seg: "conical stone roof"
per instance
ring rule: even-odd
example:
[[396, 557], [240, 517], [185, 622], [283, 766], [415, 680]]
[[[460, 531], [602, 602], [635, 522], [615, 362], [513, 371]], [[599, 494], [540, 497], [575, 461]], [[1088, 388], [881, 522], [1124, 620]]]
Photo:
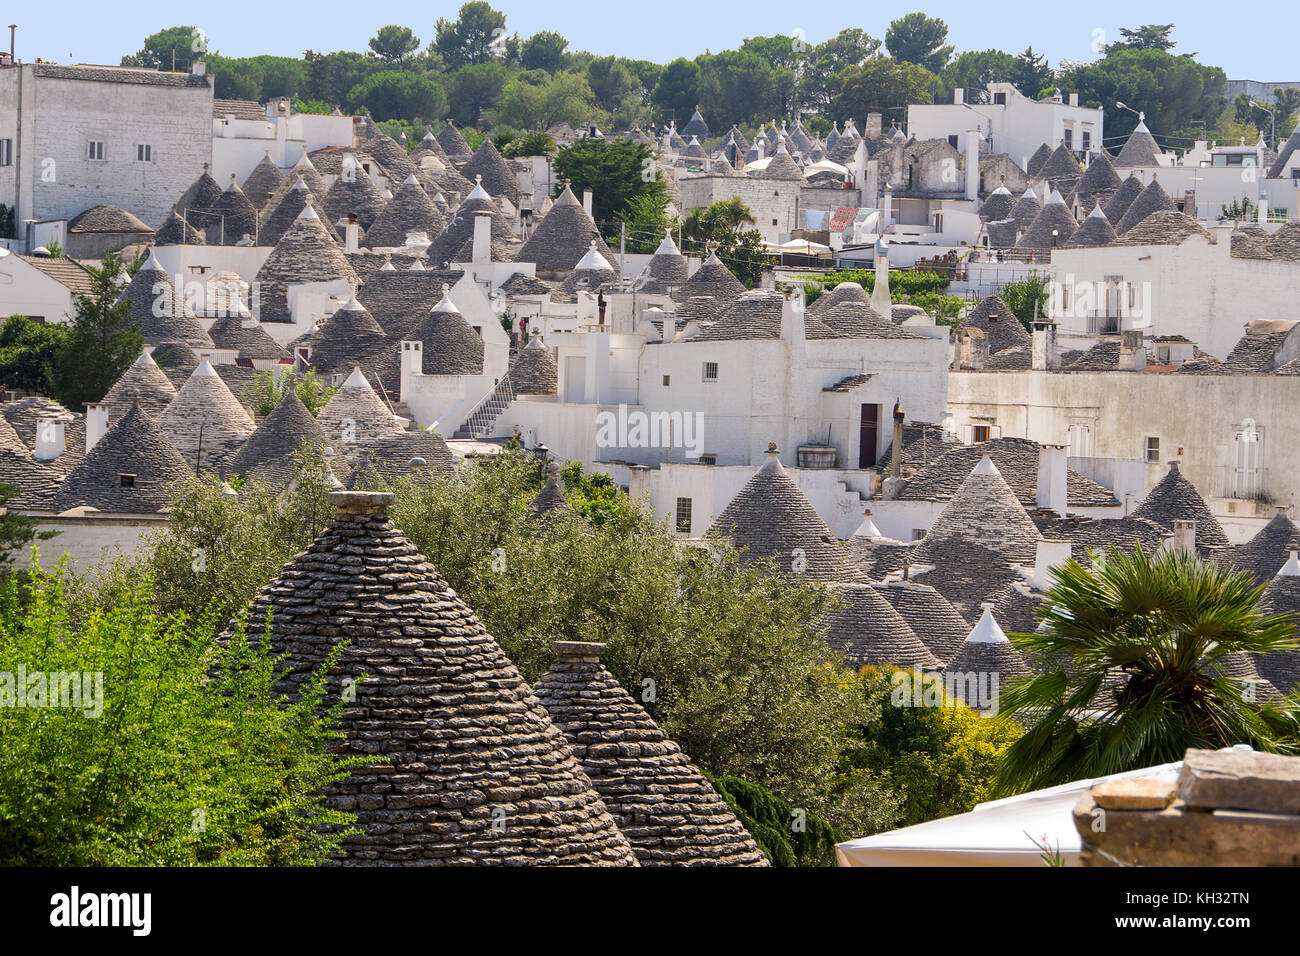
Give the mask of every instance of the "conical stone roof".
[[449, 119], [445, 126], [438, 133], [436, 138], [446, 157], [456, 166], [464, 166], [473, 156], [473, 152], [463, 137]]
[[1011, 218], [1015, 222], [1017, 230], [1027, 230], [1043, 208], [1042, 203], [1032, 189], [1026, 189], [1013, 208]]
[[872, 584], [835, 585], [831, 590], [837, 605], [819, 624], [825, 631], [825, 639], [833, 650], [843, 652], [852, 666], [858, 668], [868, 665], [886, 667], [938, 669], [942, 663], [919, 638], [913, 630]]
[[[1287, 613], [1295, 614], [1300, 621], [1300, 559], [1293, 548], [1286, 561], [1269, 583], [1260, 602], [1276, 614]], [[1258, 674], [1270, 682], [1280, 693], [1289, 694], [1300, 685], [1300, 647], [1250, 655]], [[1296, 635], [1300, 638], [1300, 626]]]
[[770, 180], [802, 181], [802, 172], [794, 161], [785, 147], [781, 146], [760, 174], [759, 179]]
[[305, 206], [289, 228], [276, 243], [275, 247], [263, 263], [256, 276], [258, 281], [289, 284], [346, 279], [354, 285], [360, 282], [359, 278], [338, 244], [329, 235], [325, 224], [311, 206]]
[[409, 159], [419, 168], [426, 157], [432, 157], [444, 166], [451, 166], [451, 161], [442, 148], [436, 137], [430, 129], [426, 129], [426, 132], [417, 146], [411, 153]]
[[909, 581], [900, 581], [877, 587], [879, 592], [939, 660], [945, 664], [953, 659], [964, 644], [970, 629], [965, 620], [954, 606], [933, 587]]
[[557, 660], [535, 687], [539, 701], [565, 736], [593, 786], [627, 838], [642, 866], [760, 866], [767, 865], [766, 857], [723, 800], [675, 742], [668, 738], [641, 705], [625, 690], [599, 660], [604, 644], [556, 641]]
[[825, 522], [781, 464], [776, 451], [771, 449], [766, 461], [727, 506], [713, 526], [719, 534], [728, 536], [746, 561], [773, 559], [778, 570], [793, 577], [805, 575], [809, 578], [824, 581], [859, 582], [864, 580], [842, 543], [832, 536]]
[[289, 389], [276, 408], [259, 423], [253, 433], [242, 445], [230, 461], [227, 469], [230, 474], [266, 482], [273, 485], [286, 485], [294, 477], [295, 455], [305, 446], [318, 446], [322, 449], [330, 444], [329, 439], [293, 389]]
[[341, 246], [341, 239], [329, 221], [324, 208], [302, 178], [298, 176], [288, 191], [273, 205], [269, 205], [262, 210], [263, 218], [257, 243], [262, 246], [276, 246], [300, 217], [304, 209], [310, 206], [316, 214], [328, 236]]
[[1037, 149], [1029, 158], [1026, 164], [1026, 171], [1029, 176], [1034, 177], [1039, 177], [1042, 168], [1052, 154], [1052, 151], [1046, 143], [1042, 143]]
[[1287, 562], [1291, 553], [1300, 549], [1300, 530], [1283, 511], [1279, 512], [1247, 542], [1233, 547], [1223, 555], [1224, 560], [1234, 568], [1250, 571], [1260, 583], [1270, 582]]
[[245, 179], [241, 187], [247, 199], [259, 211], [265, 207], [273, 196], [277, 195], [285, 189], [286, 181], [284, 175], [266, 154], [258, 163]]
[[1153, 166], [1159, 165], [1158, 156], [1160, 152], [1159, 147], [1144, 121], [1140, 119], [1134, 130], [1116, 157], [1115, 167]]
[[360, 369], [354, 369], [349, 377], [317, 415], [317, 421], [325, 432], [336, 452], [348, 455], [353, 453], [356, 445], [401, 432], [402, 425], [361, 374]]
[[[308, 340], [311, 364], [319, 373], [327, 375], [349, 372], [358, 362], [365, 363], [389, 346], [390, 341], [384, 330], [364, 306], [353, 296], [324, 321]], [[396, 344], [391, 349], [396, 352]]]
[[487, 192], [480, 185], [476, 186], [451, 216], [446, 225], [434, 240], [428, 251], [429, 260], [435, 268], [441, 267], [444, 262], [450, 262], [466, 241], [472, 239], [475, 218], [478, 213], [487, 212], [491, 218], [490, 238], [495, 242], [500, 241], [513, 250], [512, 255], [517, 258], [519, 243], [510, 223]]
[[666, 230], [664, 238], [651, 258], [638, 282], [639, 291], [647, 293], [666, 294], [688, 280], [688, 265], [671, 236], [671, 230]]
[[1144, 188], [1143, 184], [1136, 174], [1130, 174], [1120, 185], [1113, 196], [1106, 202], [1104, 211], [1112, 226], [1116, 226], [1123, 218], [1129, 207], [1142, 192]]
[[363, 488], [381, 490], [398, 478], [413, 477], [430, 482], [454, 470], [455, 460], [443, 437], [435, 432], [420, 427], [370, 441], [356, 448], [352, 456], [353, 468], [345, 483], [348, 489]]
[[129, 284], [122, 291], [120, 300], [130, 300], [129, 316], [139, 324], [146, 344], [156, 345], [166, 342], [180, 342], [197, 347], [213, 347], [213, 342], [199, 321], [186, 311], [183, 294], [179, 294], [158, 260], [151, 254], [149, 259], [136, 273]]
[[382, 131], [368, 115], [357, 128], [362, 135], [357, 145], [375, 159], [383, 169], [390, 181], [400, 181], [415, 173], [416, 169], [404, 146]]
[[1062, 142], [1050, 155], [1036, 175], [1040, 178], [1047, 179], [1053, 189], [1064, 192], [1069, 190], [1081, 179], [1083, 171], [1074, 155]]
[[[997, 710], [997, 698], [1013, 680], [1032, 676], [1032, 671], [993, 617], [991, 604], [986, 604], [980, 619], [961, 648], [944, 670], [945, 677], [958, 675], [967, 679], [953, 682], [959, 692], [971, 683], [969, 678], [973, 675], [988, 682], [985, 686], [990, 698], [975, 701], [966, 700], [967, 705], [982, 710]], [[992, 681], [995, 674], [997, 682], [995, 692]]]
[[342, 160], [342, 172], [324, 196], [321, 203], [329, 222], [338, 230], [338, 223], [350, 216], [355, 218], [363, 232], [369, 229], [384, 209], [386, 201], [370, 177], [353, 154], [346, 154]]
[[176, 390], [146, 351], [142, 351], [141, 355], [110, 389], [102, 401], [108, 408], [108, 420], [110, 424], [121, 419], [137, 404], [150, 418], [157, 419], [176, 395]]
[[1159, 183], [1154, 175], [1152, 180], [1132, 202], [1125, 211], [1115, 228], [1118, 235], [1122, 236], [1133, 227], [1154, 213], [1162, 211], [1176, 211], [1176, 205]]
[[348, 646], [326, 679], [327, 704], [347, 690], [350, 700], [340, 719], [341, 753], [362, 758], [367, 764], [327, 790], [329, 805], [356, 812], [358, 834], [343, 841], [341, 863], [359, 865], [634, 865], [635, 856], [551, 718], [482, 623], [386, 515], [392, 494], [336, 491], [330, 495], [339, 512], [327, 529], [256, 597], [247, 616], [254, 633], [269, 619], [268, 645], [287, 665], [286, 690], [296, 687], [342, 643]]
[[1104, 203], [1111, 198], [1121, 185], [1121, 180], [1108, 155], [1102, 151], [1094, 157], [1080, 178], [1074, 190], [1074, 195], [1081, 209], [1089, 213], [1100, 203]]
[[546, 481], [543, 487], [533, 499], [528, 508], [528, 515], [534, 521], [545, 524], [564, 517], [577, 516], [577, 512], [568, 501], [560, 485], [560, 470], [557, 462], [551, 461]]
[[461, 174], [468, 180], [475, 181], [480, 177], [483, 184], [492, 196], [504, 196], [517, 208], [520, 203], [520, 195], [518, 179], [513, 170], [497, 149], [490, 137], [485, 137], [482, 143], [460, 170]]
[[984, 221], [991, 222], [1002, 221], [1011, 218], [1013, 209], [1015, 205], [1015, 198], [1005, 186], [1000, 186], [980, 205], [979, 214]]
[[239, 358], [270, 360], [281, 360], [289, 357], [288, 353], [261, 325], [240, 301], [227, 314], [217, 319], [208, 329], [208, 333], [217, 348], [237, 350]]
[[254, 425], [243, 405], [235, 397], [210, 363], [204, 359], [158, 419], [159, 426], [187, 463], [197, 463], [199, 470], [217, 471], [254, 431]]
[[[265, 219], [295, 186], [300, 178], [317, 204], [327, 193], [329, 188], [308, 154], [304, 152], [286, 175], [281, 190], [262, 208], [263, 222], [265, 226]], [[321, 214], [322, 208], [317, 206], [317, 212]]]
[[707, 140], [710, 136], [710, 130], [699, 109], [698, 105], [689, 120], [680, 133], [685, 137], [696, 137], [702, 140]]
[[445, 217], [415, 176], [410, 176], [402, 183], [366, 232], [364, 243], [368, 248], [400, 247], [405, 245], [408, 232], [425, 232], [431, 240], [440, 233], [446, 224]]
[[557, 276], [571, 272], [589, 249], [592, 241], [596, 242], [597, 251], [612, 267], [616, 259], [601, 236], [593, 220], [566, 183], [551, 209], [538, 224], [531, 235], [518, 250], [514, 261], [534, 263], [539, 274]]
[[199, 176], [185, 191], [174, 206], [175, 210], [184, 214], [186, 220], [197, 225], [206, 225], [211, 219], [222, 194], [222, 189], [208, 172], [206, 163], [203, 171]]
[[1169, 471], [1151, 491], [1139, 507], [1133, 512], [1133, 516], [1147, 518], [1169, 531], [1174, 531], [1175, 521], [1196, 521], [1195, 538], [1197, 550], [1203, 552], [1212, 549], [1228, 547], [1230, 543], [1223, 529], [1191, 482], [1183, 475], [1176, 461], [1170, 463]]
[[1000, 554], [1013, 564], [1033, 562], [1041, 535], [1020, 501], [1007, 484], [987, 454], [957, 490], [915, 550], [913, 560], [919, 563], [941, 564], [950, 550], [963, 548], [966, 542], [974, 542]]
[[528, 395], [556, 395], [558, 388], [558, 366], [547, 347], [543, 345], [540, 338], [534, 336], [525, 347], [519, 351], [509, 368], [511, 384], [517, 394]]
[[841, 304], [852, 303], [870, 306], [870, 296], [858, 282], [845, 281], [838, 284], [834, 289], [824, 293], [806, 308], [809, 315], [819, 315]]
[[484, 342], [451, 300], [448, 287], [444, 285], [442, 297], [425, 318], [407, 338], [422, 342], [423, 373], [430, 375], [457, 375], [466, 376], [483, 374]]
[[235, 182], [232, 175], [231, 183], [218, 199], [214, 207], [214, 213], [221, 220], [213, 224], [213, 238], [225, 245], [235, 245], [247, 238], [250, 243], [256, 240], [258, 233], [258, 211]]
[[1018, 250], [1047, 251], [1064, 246], [1079, 226], [1066, 206], [1059, 192], [1054, 190], [1048, 200], [1015, 247]]
[[154, 234], [153, 244], [157, 246], [180, 245], [178, 244], [197, 245], [204, 244], [203, 237], [196, 228], [176, 212], [172, 211], [164, 222]]
[[722, 304], [733, 302], [746, 291], [745, 287], [718, 258], [716, 253], [711, 253], [708, 258], [685, 283], [675, 289], [672, 294], [672, 298], [679, 303], [684, 303], [695, 296], [711, 296], [717, 303]]
[[1092, 210], [1065, 245], [1065, 248], [1092, 248], [1106, 246], [1114, 243], [1117, 237], [1114, 229], [1103, 211], [1102, 206], [1098, 203]]
[[155, 513], [168, 508], [186, 481], [193, 477], [190, 468], [157, 424], [138, 406], [132, 406], [93, 446], [82, 461], [64, 480], [54, 498], [53, 508], [57, 513], [85, 505], [109, 513]]
[[988, 339], [990, 355], [1008, 348], [1031, 345], [1032, 336], [1019, 319], [1000, 296], [995, 295], [986, 297], [978, 303], [961, 323], [961, 327], [972, 327], [982, 330]]

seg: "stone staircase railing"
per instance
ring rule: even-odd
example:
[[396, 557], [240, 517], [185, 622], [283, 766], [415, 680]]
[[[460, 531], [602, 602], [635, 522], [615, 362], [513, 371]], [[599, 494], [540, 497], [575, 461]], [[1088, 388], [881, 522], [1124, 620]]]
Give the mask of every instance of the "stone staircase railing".
[[498, 417], [515, 398], [516, 394], [508, 371], [486, 397], [469, 415], [453, 435], [453, 439], [465, 439], [478, 440], [490, 434]]

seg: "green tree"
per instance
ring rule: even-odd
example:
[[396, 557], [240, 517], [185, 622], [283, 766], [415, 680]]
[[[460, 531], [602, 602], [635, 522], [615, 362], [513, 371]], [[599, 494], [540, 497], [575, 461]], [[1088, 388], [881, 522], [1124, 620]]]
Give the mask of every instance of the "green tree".
[[635, 196], [616, 215], [616, 219], [626, 225], [627, 251], [631, 253], [653, 254], [667, 230], [672, 228], [673, 222], [666, 213], [668, 198], [666, 194]]
[[939, 78], [940, 91], [938, 99], [944, 102], [951, 101], [952, 91], [958, 88], [966, 90], [966, 102], [987, 102], [986, 89], [991, 82], [1011, 82], [1016, 69], [1017, 58], [1003, 51], [991, 49], [980, 51], [966, 51], [957, 56], [945, 66]]
[[143, 42], [142, 48], [134, 54], [122, 57], [121, 65], [164, 71], [174, 70], [188, 72], [194, 60], [203, 59], [207, 49], [207, 39], [205, 34], [194, 26], [174, 26], [159, 31], [147, 37]]
[[[678, 58], [665, 66], [654, 87], [652, 101], [665, 119], [675, 118], [684, 125], [700, 102], [699, 81], [699, 69], [695, 62], [682, 58]], [[715, 122], [722, 122], [721, 111], [710, 107], [708, 112]]]
[[99, 401], [141, 353], [144, 341], [139, 322], [130, 316], [131, 300], [120, 299], [117, 279], [122, 270], [122, 262], [118, 253], [105, 253], [100, 267], [87, 266], [91, 276], [90, 295], [76, 294], [75, 313], [65, 338], [54, 354], [50, 370], [52, 396], [70, 409], [81, 412], [87, 403]]
[[1023, 95], [1034, 98], [1051, 83], [1054, 75], [1045, 56], [1035, 54], [1031, 46], [1017, 56], [1010, 80]]
[[[1297, 114], [1300, 114], [1300, 89], [1293, 87], [1275, 88], [1273, 105], [1278, 141], [1283, 137], [1289, 136], [1297, 124]], [[1272, 146], [1276, 148], [1276, 142]]]
[[509, 70], [498, 62], [481, 62], [460, 68], [451, 77], [449, 83], [449, 97], [451, 105], [451, 115], [459, 125], [466, 127], [476, 127], [486, 114], [497, 107], [510, 76]]
[[[25, 552], [29, 545], [36, 541], [47, 540], [61, 533], [60, 531], [40, 530], [35, 519], [25, 514], [9, 509], [8, 503], [20, 494], [20, 489], [12, 484], [0, 482], [0, 571], [7, 571], [14, 562], [15, 554]], [[0, 836], [0, 844], [4, 838]]]
[[598, 106], [608, 111], [616, 110], [627, 96], [636, 96], [638, 104], [640, 85], [637, 79], [619, 58], [611, 56], [594, 59], [587, 67], [587, 79]]
[[1128, 49], [1145, 50], [1156, 50], [1167, 52], [1177, 44], [1169, 37], [1175, 25], [1171, 23], [1162, 25], [1148, 24], [1135, 29], [1119, 28], [1122, 40], [1108, 45], [1103, 49], [1106, 54]]
[[451, 68], [456, 68], [471, 64], [481, 64], [503, 55], [506, 38], [506, 16], [482, 0], [471, 0], [461, 6], [455, 21], [439, 18], [436, 25], [436, 34], [433, 46]]
[[901, 118], [908, 104], [931, 102], [934, 76], [922, 66], [881, 57], [872, 59], [861, 65], [850, 67], [844, 71], [839, 90], [832, 104], [833, 115], [841, 121], [850, 118], [862, 121], [869, 112], [889, 113]]
[[508, 157], [553, 156], [557, 147], [550, 135], [544, 132], [535, 132], [521, 135], [513, 139], [503, 153]]
[[953, 47], [947, 44], [948, 27], [943, 20], [929, 17], [919, 12], [914, 12], [891, 22], [885, 34], [885, 45], [891, 58], [898, 61], [918, 65], [933, 73], [938, 73], [952, 56]]
[[521, 65], [525, 70], [539, 69], [554, 72], [561, 70], [564, 66], [568, 40], [556, 31], [544, 30], [536, 33], [522, 42], [520, 55]]
[[993, 779], [1007, 750], [1019, 735], [1018, 728], [1001, 717], [987, 718], [945, 695], [942, 678], [932, 674], [924, 677], [921, 698], [927, 706], [913, 706], [915, 692], [909, 683], [913, 674], [868, 668], [863, 674], [863, 691], [871, 707], [869, 720], [859, 728], [858, 741], [844, 756], [851, 772], [868, 771], [887, 781], [903, 801], [900, 826], [908, 826], [945, 816], [968, 812], [991, 796]]
[[305, 372], [282, 374], [278, 379], [270, 369], [255, 373], [251, 388], [252, 408], [258, 418], [268, 416], [291, 390], [295, 391], [309, 412], [315, 417], [337, 390], [325, 384], [316, 375], [315, 369], [309, 369]]
[[[1220, 68], [1203, 66], [1187, 56], [1177, 56], [1158, 49], [1122, 49], [1092, 63], [1081, 65], [1059, 77], [1059, 84], [1064, 92], [1078, 92], [1082, 104], [1111, 110], [1116, 100], [1145, 113], [1147, 125], [1157, 135], [1172, 135], [1192, 127], [1200, 134], [1203, 122], [1207, 128], [1215, 128], [1226, 105], [1226, 76]], [[1137, 117], [1125, 110], [1108, 113], [1107, 138], [1128, 135], [1136, 125]]]
[[[780, 112], [773, 66], [756, 53], [737, 51], [724, 52], [699, 58], [698, 102], [709, 104], [710, 114], [718, 120], [729, 118], [734, 122], [749, 124], [768, 122]], [[690, 115], [689, 110], [678, 116], [678, 121], [681, 126]]]
[[998, 294], [1026, 328], [1031, 330], [1033, 322], [1037, 319], [1048, 318], [1049, 286], [1048, 277], [1039, 273], [1034, 269], [1025, 278], [1006, 283], [998, 290]]
[[48, 394], [50, 390], [50, 367], [69, 331], [68, 327], [62, 323], [36, 323], [22, 316], [10, 316], [0, 328], [0, 384], [10, 389], [21, 389], [40, 394]]
[[380, 28], [368, 43], [370, 51], [390, 65], [404, 65], [419, 47], [420, 41], [410, 28], [396, 25], [388, 25]]
[[554, 162], [554, 169], [559, 182], [568, 181], [577, 196], [587, 188], [593, 189], [593, 215], [597, 222], [609, 222], [635, 198], [648, 195], [663, 195], [666, 187], [658, 175], [651, 149], [645, 144], [624, 139], [583, 138], [569, 146], [559, 150]]
[[257, 64], [244, 60], [226, 58], [217, 54], [209, 54], [206, 58], [208, 73], [212, 77], [214, 93], [216, 98], [255, 100], [260, 99], [264, 80], [263, 71]]
[[350, 91], [347, 99], [352, 109], [366, 108], [377, 121], [397, 119], [430, 123], [444, 116], [447, 109], [448, 99], [440, 84], [434, 80], [408, 71], [394, 70], [373, 74]]
[[802, 64], [799, 85], [799, 105], [821, 112], [828, 111], [840, 84], [842, 74], [848, 67], [861, 65], [876, 55], [881, 43], [859, 28], [849, 28], [817, 46], [809, 52]]
[[161, 615], [155, 610], [149, 577], [121, 578], [101, 606], [79, 609], [68, 596], [70, 583], [59, 570], [49, 574], [35, 569], [0, 579], [0, 656], [9, 668], [24, 667], [28, 674], [85, 674], [90, 683], [77, 706], [31, 706], [32, 682], [28, 680], [28, 706], [0, 706], [0, 866], [68, 866], [314, 865], [326, 859], [348, 832], [353, 815], [326, 808], [322, 788], [348, 775], [356, 762], [335, 758], [337, 707], [322, 711], [323, 669], [301, 686], [301, 696], [290, 702], [273, 692], [279, 668], [267, 650], [252, 649], [239, 630], [226, 647], [213, 647], [209, 629], [183, 615]]
[[386, 64], [378, 58], [355, 52], [343, 51], [325, 54], [307, 50], [304, 55], [305, 73], [302, 94], [304, 98], [335, 105], [344, 105], [351, 91], [368, 77], [385, 69]]
[[1001, 712], [1026, 727], [1025, 734], [1010, 747], [997, 777], [998, 792], [1012, 793], [1179, 760], [1188, 748], [1215, 749], [1243, 743], [1264, 751], [1293, 753], [1300, 748], [1299, 700], [1293, 697], [1282, 708], [1256, 703], [1253, 686], [1225, 675], [1229, 654], [1266, 653], [1296, 646], [1294, 615], [1269, 613], [1261, 604], [1262, 589], [1250, 574], [1179, 551], [1144, 552], [1140, 547], [1130, 552], [1110, 552], [1090, 570], [1073, 561], [1052, 570], [1052, 585], [1039, 612], [1042, 622], [1037, 633], [1009, 635], [1028, 657], [1050, 663], [1045, 673], [1019, 682], [1001, 692]]
[[708, 207], [698, 207], [689, 211], [684, 219], [681, 232], [683, 251], [703, 257], [713, 252], [747, 286], [752, 287], [758, 284], [766, 261], [761, 236], [756, 230], [744, 228], [755, 223], [753, 213], [738, 196], [728, 200], [718, 201]]
[[[774, 866], [835, 866], [835, 844], [849, 839], [817, 815], [801, 815], [785, 801], [761, 786], [737, 777], [715, 777], [705, 774], [711, 784], [728, 805]], [[804, 825], [797, 827], [792, 825], [797, 819]]]

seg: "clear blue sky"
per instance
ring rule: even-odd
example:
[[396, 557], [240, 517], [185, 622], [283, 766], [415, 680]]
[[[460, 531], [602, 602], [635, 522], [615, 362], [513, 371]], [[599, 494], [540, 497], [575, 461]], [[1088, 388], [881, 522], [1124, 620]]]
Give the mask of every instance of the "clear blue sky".
[[[541, 29], [554, 29], [570, 39], [570, 48], [660, 61], [736, 47], [746, 36], [802, 33], [817, 44], [847, 26], [859, 27], [882, 40], [889, 20], [917, 8], [947, 21], [950, 41], [959, 51], [994, 47], [1015, 53], [1031, 44], [1056, 65], [1060, 59], [1091, 60], [1094, 31], [1104, 30], [1107, 40], [1118, 39], [1118, 27], [1175, 21], [1176, 52], [1198, 51], [1200, 62], [1221, 66], [1232, 80], [1300, 81], [1300, 66], [1290, 54], [1300, 29], [1300, 13], [1292, 3], [1272, 4], [1265, 13], [1249, 13], [1246, 5], [1194, 3], [1185, 6], [1100, 0], [1084, 4], [1006, 2], [931, 2], [922, 7], [909, 4], [870, 9], [861, 4], [800, 4], [782, 0], [657, 0], [632, 4], [590, 0], [562, 0], [555, 4], [503, 0], [492, 5], [507, 13], [507, 28], [525, 37]], [[260, 54], [299, 55], [304, 51], [362, 50], [377, 28], [393, 21], [409, 27], [427, 44], [438, 16], [453, 18], [460, 3], [415, 4], [404, 14], [402, 4], [372, 4], [326, 0], [311, 4], [269, 0], [228, 0], [206, 4], [177, 4], [172, 0], [139, 0], [115, 6], [85, 3], [82, 11], [61, 3], [11, 4], [6, 13], [18, 22], [18, 58], [115, 64], [123, 54], [136, 51], [145, 35], [178, 23], [194, 24], [207, 32], [212, 48], [230, 57]]]

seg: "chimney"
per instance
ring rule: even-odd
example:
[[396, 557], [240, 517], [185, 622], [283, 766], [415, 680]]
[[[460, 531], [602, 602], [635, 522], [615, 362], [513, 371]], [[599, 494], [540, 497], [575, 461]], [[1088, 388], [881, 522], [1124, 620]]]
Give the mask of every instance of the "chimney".
[[205, 76], [206, 72], [206, 63], [201, 60], [196, 60], [192, 62], [192, 75], [200, 77]]
[[962, 369], [979, 370], [985, 368], [989, 353], [989, 347], [987, 337], [983, 330], [972, 326], [959, 330], [958, 334], [960, 351], [959, 364]]
[[1147, 363], [1147, 356], [1145, 347], [1143, 343], [1143, 334], [1141, 330], [1126, 330], [1121, 333], [1121, 345], [1118, 366], [1118, 370], [1133, 371], [1143, 371]]
[[1070, 541], [1040, 540], [1036, 542], [1036, 552], [1032, 583], [1033, 588], [1038, 591], [1045, 591], [1051, 587], [1050, 569], [1064, 565], [1072, 558]]
[[901, 468], [904, 455], [904, 427], [906, 414], [901, 405], [901, 401], [896, 400], [892, 415], [893, 423], [893, 428], [890, 466], [891, 478], [896, 479], [901, 479]]
[[345, 252], [351, 254], [359, 252], [360, 227], [354, 215], [349, 215], [345, 228]]
[[[879, 315], [888, 320], [892, 313], [892, 303], [889, 286], [889, 268], [888, 245], [883, 236], [878, 238], [875, 245], [874, 260], [874, 273], [873, 288], [870, 299], [870, 305]], [[887, 191], [886, 198], [890, 197]]]
[[629, 468], [629, 477], [628, 498], [634, 502], [641, 502], [648, 510], [651, 496], [650, 477], [650, 467], [633, 463]]
[[1056, 367], [1058, 362], [1056, 335], [1056, 323], [1048, 321], [1034, 321], [1031, 340], [1031, 369], [1036, 370], [1044, 370]]
[[422, 340], [403, 340], [401, 344], [401, 352], [399, 374], [399, 400], [405, 401], [415, 376], [423, 374], [422, 357]]
[[980, 180], [979, 159], [979, 144], [981, 135], [980, 130], [966, 130], [965, 139], [965, 161], [966, 169], [965, 198], [973, 202], [975, 211], [979, 209], [979, 184]]
[[87, 404], [86, 409], [86, 452], [88, 453], [105, 433], [108, 428], [108, 409], [106, 405], [100, 404]]
[[1175, 520], [1174, 525], [1173, 536], [1168, 542], [1169, 549], [1191, 555], [1196, 553], [1196, 521]]
[[589, 217], [593, 217], [593, 192], [591, 188], [585, 188], [583, 194], [583, 207]]
[[960, 105], [964, 103], [964, 88], [958, 87], [954, 89], [953, 102], [956, 105]]
[[358, 491], [333, 491], [328, 493], [329, 502], [336, 507], [339, 515], [385, 515], [396, 496], [390, 492]]
[[[471, 262], [475, 264], [491, 262], [491, 214], [487, 211], [480, 211], [475, 213], [473, 228]], [[590, 191], [585, 195], [590, 196]]]
[[1268, 199], [1264, 196], [1260, 196], [1258, 200], [1257, 213], [1257, 218], [1258, 224], [1262, 227], [1266, 226], [1268, 219]]
[[1063, 517], [1067, 512], [1067, 448], [1063, 445], [1040, 445], [1037, 487], [1037, 505], [1041, 508], [1049, 509]]
[[560, 640], [552, 643], [552, 648], [559, 663], [597, 663], [607, 644], [594, 642], [564, 641]]
[[877, 112], [870, 112], [867, 116], [863, 131], [863, 136], [868, 139], [877, 140], [881, 138], [882, 128], [882, 114]]
[[39, 423], [36, 434], [36, 441], [33, 456], [37, 461], [50, 462], [62, 455], [65, 450], [65, 425], [63, 421], [53, 417], [42, 417]]
[[1079, 104], [1079, 94], [1076, 92], [1069, 94], [1069, 105], [1076, 108]]

